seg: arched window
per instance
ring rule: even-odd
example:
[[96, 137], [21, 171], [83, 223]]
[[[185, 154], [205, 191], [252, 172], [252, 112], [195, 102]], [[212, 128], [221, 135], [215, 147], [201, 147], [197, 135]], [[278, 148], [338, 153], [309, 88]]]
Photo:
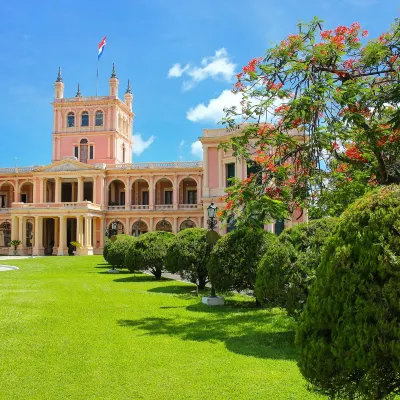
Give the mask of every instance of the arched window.
[[274, 225], [275, 230], [275, 234], [279, 236], [281, 234], [285, 227], [284, 224], [284, 219], [280, 219], [275, 222], [275, 227]]
[[229, 233], [233, 231], [234, 230], [236, 230], [236, 223], [235, 221], [232, 217], [228, 219], [227, 224], [227, 233]]
[[170, 222], [164, 219], [160, 221], [159, 221], [156, 226], [156, 230], [159, 231], [172, 232], [172, 226]]
[[85, 112], [82, 112], [81, 117], [81, 126], [84, 127], [89, 126], [89, 113], [87, 111], [83, 111]]
[[148, 232], [148, 228], [146, 223], [142, 221], [136, 221], [132, 226], [132, 236], [138, 237], [139, 236], [143, 234]]
[[97, 110], [99, 111], [96, 111], [95, 116], [95, 126], [103, 126], [103, 112], [101, 110]]
[[26, 226], [26, 246], [28, 247], [32, 247], [33, 239], [33, 225], [31, 222], [27, 221]]
[[0, 247], [10, 247], [11, 235], [11, 224], [7, 222], [2, 222], [4, 223], [0, 224]]
[[75, 116], [74, 112], [69, 112], [67, 118], [67, 127], [74, 127], [75, 125]]
[[107, 233], [106, 237], [107, 235], [109, 238], [115, 235], [124, 234], [124, 227], [122, 223], [118, 221], [114, 221], [110, 223], [108, 227]]
[[80, 162], [85, 163], [87, 163], [88, 157], [88, 140], [84, 138], [85, 139], [81, 139], [80, 144], [80, 156], [79, 158]]
[[195, 223], [189, 219], [188, 219], [184, 221], [183, 221], [180, 226], [180, 230], [189, 229], [187, 228], [192, 228], [196, 227]]

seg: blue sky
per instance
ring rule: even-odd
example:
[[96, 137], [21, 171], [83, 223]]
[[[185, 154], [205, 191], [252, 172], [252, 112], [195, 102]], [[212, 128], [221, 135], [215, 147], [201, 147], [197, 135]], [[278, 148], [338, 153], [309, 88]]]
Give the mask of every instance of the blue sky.
[[1, 46], [0, 81], [0, 121], [1, 149], [0, 166], [48, 164], [51, 160], [52, 108], [53, 88], [58, 66], [62, 67], [66, 98], [74, 96], [78, 80], [83, 96], [95, 95], [96, 79], [97, 46], [103, 36], [107, 36], [107, 45], [100, 62], [99, 83], [99, 95], [107, 95], [112, 62], [116, 64], [122, 98], [129, 77], [134, 97], [134, 137], [138, 145], [134, 161], [156, 161], [194, 160], [200, 157], [192, 152], [192, 146], [205, 128], [217, 127], [221, 105], [232, 100], [229, 92], [234, 76], [249, 59], [262, 55], [272, 42], [281, 41], [288, 33], [295, 33], [297, 22], [311, 20], [315, 15], [324, 20], [327, 29], [357, 21], [375, 37], [385, 31], [399, 14], [399, 6], [395, 0], [282, 0], [278, 1], [262, 0], [142, 0], [98, 2], [69, 0], [49, 1], [22, 0], [16, 3], [8, 2], [0, 6], [0, 42]]

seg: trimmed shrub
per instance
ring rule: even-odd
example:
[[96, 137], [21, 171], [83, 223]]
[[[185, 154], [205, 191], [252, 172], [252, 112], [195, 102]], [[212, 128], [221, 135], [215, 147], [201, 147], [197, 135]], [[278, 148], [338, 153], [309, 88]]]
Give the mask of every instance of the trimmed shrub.
[[113, 243], [109, 240], [111, 239], [106, 238], [105, 241], [103, 249], [103, 256], [104, 260], [108, 262], [108, 252], [112, 244]]
[[112, 268], [118, 267], [122, 268], [125, 267], [125, 256], [130, 246], [137, 238], [127, 235], [117, 235], [115, 240], [108, 249], [107, 258], [108, 263], [114, 267]]
[[301, 316], [297, 329], [296, 343], [299, 347], [299, 369], [314, 389], [333, 398], [347, 398], [385, 399], [400, 392], [400, 198], [400, 185], [386, 187], [368, 194], [351, 206], [341, 216], [334, 234], [328, 239], [305, 309]]
[[143, 235], [139, 236], [141, 237], [137, 237], [135, 241], [131, 242], [125, 254], [125, 265], [129, 270], [129, 271], [133, 273], [141, 270], [140, 266], [141, 260], [141, 254], [143, 247], [143, 242], [141, 239]]
[[137, 243], [128, 250], [128, 255], [126, 258], [126, 264], [132, 270], [150, 271], [158, 281], [160, 279], [164, 266], [165, 258], [169, 247], [172, 243], [174, 239], [174, 234], [162, 231], [153, 231], [144, 234], [137, 238]]
[[240, 291], [247, 290], [253, 290], [256, 281], [257, 267], [260, 259], [267, 249], [269, 245], [277, 240], [275, 235], [260, 228], [240, 228], [229, 233], [224, 236], [216, 243], [210, 257], [207, 267], [210, 279], [216, 289], [221, 291], [234, 290]]
[[305, 306], [310, 286], [315, 281], [315, 272], [320, 262], [322, 249], [337, 223], [337, 218], [324, 218], [322, 219], [299, 224], [291, 228], [285, 229], [279, 237], [278, 242], [270, 246], [260, 262], [255, 289], [256, 298], [265, 306], [286, 308], [288, 314], [294, 318], [298, 318]]
[[206, 236], [207, 230], [202, 228], [190, 228], [179, 232], [175, 237], [175, 239], [169, 248], [167, 254], [165, 261], [165, 269], [172, 273], [179, 273], [182, 279], [185, 279], [197, 285], [200, 290], [204, 289], [208, 279], [207, 263], [210, 257], [211, 247], [206, 240]]

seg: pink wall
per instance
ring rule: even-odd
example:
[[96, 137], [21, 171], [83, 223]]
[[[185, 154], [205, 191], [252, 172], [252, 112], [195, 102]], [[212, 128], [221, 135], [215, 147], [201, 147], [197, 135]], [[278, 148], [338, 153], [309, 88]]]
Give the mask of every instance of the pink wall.
[[209, 188], [218, 188], [218, 172], [219, 168], [218, 161], [218, 151], [216, 147], [212, 147], [214, 148], [208, 148], [208, 167], [209, 175], [208, 173], [209, 179]]

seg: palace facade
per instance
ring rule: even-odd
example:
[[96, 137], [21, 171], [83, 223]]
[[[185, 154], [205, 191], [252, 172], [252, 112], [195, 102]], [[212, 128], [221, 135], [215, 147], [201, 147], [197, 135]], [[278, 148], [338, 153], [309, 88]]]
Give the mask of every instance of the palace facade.
[[[244, 180], [250, 172], [247, 164], [217, 147], [220, 143], [239, 133], [241, 128], [232, 130], [220, 129], [204, 130], [200, 140], [203, 145], [203, 162], [166, 162], [132, 163], [132, 127], [134, 115], [132, 108], [133, 97], [129, 83], [122, 99], [118, 97], [119, 82], [113, 65], [108, 96], [82, 97], [79, 88], [74, 98], [64, 98], [64, 85], [60, 69], [54, 87], [52, 149], [52, 163], [44, 166], [5, 168], [0, 169], [0, 254], [14, 254], [9, 241], [16, 239], [22, 241], [16, 254], [25, 255], [67, 255], [71, 241], [78, 241], [82, 247], [76, 250], [83, 255], [102, 254], [106, 229], [116, 222], [118, 233], [136, 235], [155, 230], [163, 230], [175, 233], [188, 227], [207, 227], [207, 207], [213, 200], [219, 208], [223, 206], [218, 199], [224, 194], [228, 179], [235, 176]], [[266, 226], [270, 231], [281, 230], [283, 226], [280, 222]], [[217, 228], [222, 235], [233, 227], [220, 224]], [[293, 218], [296, 224], [304, 220], [305, 215], [299, 219]], [[285, 226], [289, 226], [293, 223], [287, 220]]]

